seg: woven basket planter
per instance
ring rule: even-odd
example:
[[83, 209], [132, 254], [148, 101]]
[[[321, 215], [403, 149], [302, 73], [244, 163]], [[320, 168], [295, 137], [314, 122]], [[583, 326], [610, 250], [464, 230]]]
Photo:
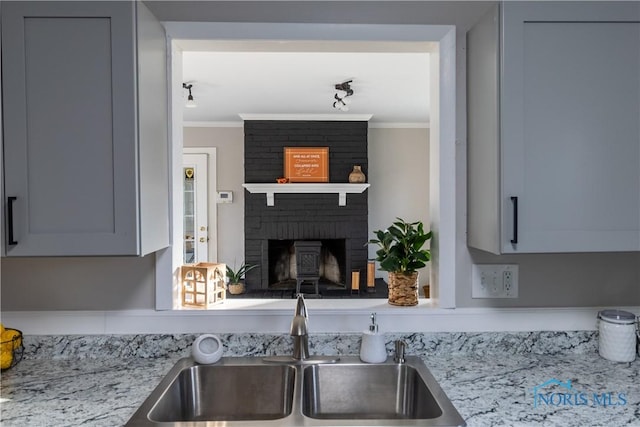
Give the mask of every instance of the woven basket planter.
[[389, 293], [388, 300], [389, 304], [399, 306], [413, 306], [418, 304], [418, 281], [419, 273], [417, 272], [405, 273], [407, 274], [390, 272], [388, 274], [389, 279], [388, 286]]
[[239, 295], [244, 293], [245, 291], [245, 287], [243, 283], [229, 283], [227, 286], [229, 293], [235, 295]]

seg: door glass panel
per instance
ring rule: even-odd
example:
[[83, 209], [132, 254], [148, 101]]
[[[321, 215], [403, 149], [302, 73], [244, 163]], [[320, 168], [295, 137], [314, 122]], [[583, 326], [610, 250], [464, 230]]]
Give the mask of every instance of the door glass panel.
[[195, 220], [194, 216], [196, 211], [195, 206], [195, 168], [191, 167], [184, 167], [183, 172], [184, 186], [183, 184], [184, 194], [184, 248], [183, 259], [184, 263], [194, 263], [196, 259], [195, 248]]

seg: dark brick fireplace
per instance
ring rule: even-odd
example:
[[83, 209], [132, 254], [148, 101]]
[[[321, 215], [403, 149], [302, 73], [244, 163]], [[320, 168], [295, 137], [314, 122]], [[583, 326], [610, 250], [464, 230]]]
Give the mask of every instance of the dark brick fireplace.
[[[338, 206], [338, 194], [276, 194], [274, 206], [267, 206], [265, 194], [253, 194], [245, 191], [245, 262], [259, 266], [248, 273], [245, 279], [247, 290], [255, 290], [288, 287], [295, 289], [296, 283], [294, 276], [283, 279], [275, 273], [277, 263], [292, 248], [295, 241], [322, 241], [324, 261], [338, 267], [340, 273], [333, 272], [320, 279], [320, 292], [328, 286], [349, 293], [351, 289], [351, 272], [358, 269], [361, 273], [361, 288], [364, 289], [367, 260], [368, 220], [367, 192], [359, 194], [347, 194], [347, 206]], [[361, 165], [364, 172], [368, 174], [367, 149], [368, 122], [356, 121], [245, 121], [245, 183], [275, 183], [276, 178], [283, 176], [283, 147], [329, 147], [329, 183], [346, 183], [354, 165]]]

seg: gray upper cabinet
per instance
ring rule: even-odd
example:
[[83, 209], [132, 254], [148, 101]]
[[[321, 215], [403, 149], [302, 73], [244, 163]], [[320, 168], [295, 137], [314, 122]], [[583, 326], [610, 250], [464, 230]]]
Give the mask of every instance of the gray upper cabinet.
[[166, 75], [166, 40], [163, 28], [141, 2], [2, 2], [2, 70], [6, 245], [6, 256], [143, 255], [167, 246], [169, 242], [168, 113]]
[[506, 2], [491, 11], [467, 34], [468, 86], [468, 246], [496, 253], [640, 251], [640, 2]]

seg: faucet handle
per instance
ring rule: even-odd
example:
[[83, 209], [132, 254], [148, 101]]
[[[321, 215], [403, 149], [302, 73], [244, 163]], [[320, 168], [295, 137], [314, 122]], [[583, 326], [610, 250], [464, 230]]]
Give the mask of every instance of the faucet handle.
[[394, 362], [401, 364], [405, 363], [405, 359], [406, 343], [402, 340], [396, 340], [395, 343], [395, 351]]

